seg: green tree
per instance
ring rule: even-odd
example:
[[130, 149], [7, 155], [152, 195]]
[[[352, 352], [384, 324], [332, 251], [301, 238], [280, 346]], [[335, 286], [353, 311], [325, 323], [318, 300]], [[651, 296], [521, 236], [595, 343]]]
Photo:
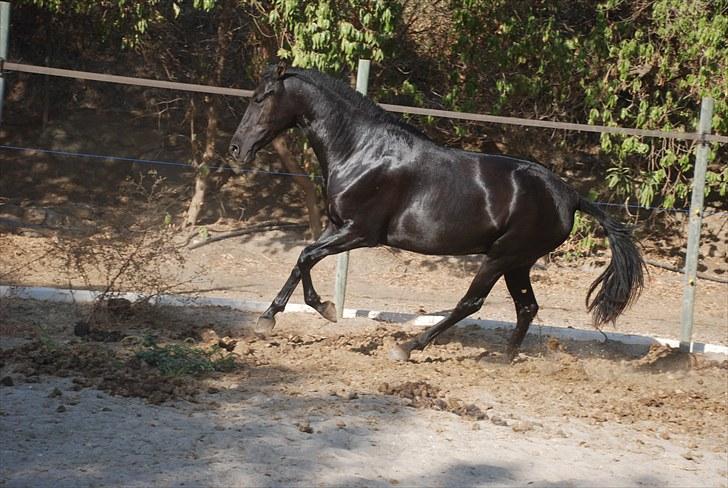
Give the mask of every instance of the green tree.
[[[633, 2], [610, 0], [599, 4], [598, 21], [592, 37], [602, 69], [583, 81], [590, 122], [639, 128], [694, 131], [697, 124], [697, 114], [701, 98], [707, 96], [715, 99], [713, 130], [725, 134], [728, 129], [728, 4], [725, 0], [711, 1], [662, 0]], [[685, 204], [694, 162], [692, 145], [667, 140], [641, 140], [637, 138], [602, 134], [600, 147], [615, 163], [608, 169], [607, 182], [623, 199], [635, 194], [642, 205], [650, 205], [657, 200], [667, 207]], [[709, 157], [711, 164], [707, 176], [707, 192], [714, 192], [724, 198], [728, 192], [728, 165], [719, 163], [716, 157], [719, 147], [714, 145]], [[727, 155], [724, 148], [721, 153], [723, 158]]]
[[390, 0], [275, 0], [265, 7], [259, 2], [253, 2], [264, 14], [263, 18], [275, 34], [278, 45], [277, 54], [280, 58], [289, 60], [296, 66], [338, 72], [345, 68], [354, 69], [359, 58], [367, 58], [380, 63], [385, 59], [385, 45], [392, 38], [401, 9], [401, 2]]

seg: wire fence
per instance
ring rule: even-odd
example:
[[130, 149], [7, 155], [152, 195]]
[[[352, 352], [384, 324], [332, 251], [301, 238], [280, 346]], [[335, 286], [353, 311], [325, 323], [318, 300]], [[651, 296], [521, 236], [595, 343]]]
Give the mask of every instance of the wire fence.
[[[96, 160], [129, 162], [137, 164], [167, 166], [189, 169], [194, 168], [189, 164], [184, 162], [148, 159], [118, 156], [55, 150], [33, 147], [26, 147], [0, 144], [0, 149], [8, 151], [28, 152], [46, 154], [57, 156]], [[665, 207], [647, 206], [629, 203], [619, 203], [595, 201], [594, 204], [605, 207], [621, 208], [627, 210], [645, 210], [649, 211], [681, 213], [685, 214], [689, 213], [689, 208]], [[296, 177], [305, 177], [321, 180], [322, 176], [303, 173], [297, 173], [256, 169], [243, 169], [238, 171], [253, 174], [261, 174], [273, 176]], [[211, 171], [233, 171], [230, 167], [223, 165], [208, 167]], [[719, 214], [728, 214], [728, 211], [714, 209], [705, 212], [704, 216]]]
[[[618, 134], [667, 139], [706, 142], [728, 143], [728, 136], [712, 134], [640, 129], [539, 120], [452, 111], [388, 104], [378, 104], [385, 110], [394, 112], [480, 122], [575, 131]], [[229, 96], [251, 97], [254, 91], [242, 89], [114, 75], [7, 62], [2, 65], [3, 70], [102, 82]], [[183, 162], [66, 151], [8, 145], [0, 145], [1, 150], [24, 151], [85, 159], [129, 162], [137, 164], [168, 166], [192, 169], [191, 165]], [[689, 208], [681, 208], [648, 206], [631, 203], [618, 203], [595, 201], [598, 206], [620, 208], [627, 210], [643, 210], [689, 214]], [[241, 168], [240, 172], [273, 176], [302, 177], [322, 179], [322, 176], [299, 173]], [[229, 166], [223, 164], [208, 167], [216, 171], [233, 171]], [[712, 210], [704, 212], [704, 216], [728, 213], [723, 210]]]
[[[383, 109], [394, 112], [480, 122], [575, 131], [618, 134], [667, 139], [706, 142], [728, 143], [728, 136], [723, 135], [642, 129], [530, 119], [453, 111], [389, 104], [379, 104]], [[18, 63], [6, 62], [3, 70], [113, 83], [222, 95], [248, 97], [252, 96], [253, 90], [248, 90], [141, 78], [37, 66]]]
[[[379, 104], [383, 109], [394, 112], [480, 122], [575, 131], [618, 134], [667, 139], [705, 142], [728, 143], [728, 136], [713, 134], [650, 130], [540, 120], [441, 110], [389, 104]], [[3, 70], [127, 85], [229, 96], [251, 97], [254, 90], [249, 90], [135, 77], [131, 77], [31, 65], [19, 63], [5, 62], [2, 67]], [[167, 166], [191, 169], [191, 164], [181, 162], [108, 155], [6, 145], [0, 145], [0, 149], [10, 151], [24, 151], [85, 159], [129, 162], [137, 164]], [[689, 214], [690, 208], [684, 208], [648, 206], [631, 203], [619, 203], [595, 201], [598, 206], [620, 208], [627, 210], [641, 210]], [[322, 176], [300, 173], [243, 168], [238, 171], [253, 174], [263, 174], [271, 176], [300, 177], [322, 179]], [[223, 164], [208, 167], [216, 171], [233, 171], [229, 166]], [[719, 214], [728, 214], [728, 211], [715, 209], [704, 212], [703, 216]]]

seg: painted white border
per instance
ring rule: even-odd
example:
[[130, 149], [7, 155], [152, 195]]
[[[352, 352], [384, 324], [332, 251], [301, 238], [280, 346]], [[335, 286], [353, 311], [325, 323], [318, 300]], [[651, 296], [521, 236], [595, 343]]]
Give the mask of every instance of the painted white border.
[[[0, 297], [11, 297], [63, 303], [90, 303], [99, 296], [101, 292], [90, 290], [73, 290], [44, 287], [17, 287], [0, 285]], [[156, 300], [158, 304], [174, 306], [221, 306], [248, 312], [262, 312], [268, 307], [267, 303], [218, 297], [198, 297], [192, 298], [181, 295], [159, 295]], [[343, 318], [361, 317], [395, 323], [410, 323], [417, 326], [431, 326], [445, 317], [437, 315], [418, 315], [398, 312], [378, 311], [346, 308], [343, 312]], [[560, 339], [584, 342], [589, 341], [604, 342], [604, 336], [598, 331], [534, 324], [529, 330], [529, 334], [547, 335]], [[608, 340], [622, 343], [627, 345], [648, 347], [653, 344], [661, 344], [676, 348], [680, 346], [678, 340], [613, 332], [604, 332]], [[476, 325], [486, 330], [515, 328], [513, 323], [489, 320], [464, 319], [458, 325]], [[691, 351], [728, 356], [728, 346], [693, 342]], [[305, 304], [290, 304], [286, 306], [285, 313], [317, 313]], [[142, 295], [128, 292], [113, 296], [134, 301]]]

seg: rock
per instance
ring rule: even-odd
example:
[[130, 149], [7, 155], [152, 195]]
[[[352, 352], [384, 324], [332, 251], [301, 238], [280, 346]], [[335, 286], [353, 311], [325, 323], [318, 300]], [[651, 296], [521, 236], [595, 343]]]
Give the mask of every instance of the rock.
[[54, 388], [48, 396], [49, 398], [53, 398], [62, 396], [62, 393], [60, 389], [56, 387], [57, 388]]
[[496, 415], [494, 415], [490, 417], [491, 422], [496, 425], [501, 426], [506, 426], [508, 425], [506, 421], [500, 417]]
[[1, 379], [0, 380], [0, 384], [3, 386], [14, 386], [14, 382], [13, 380], [10, 376], [6, 376]]
[[303, 421], [295, 424], [299, 431], [301, 432], [310, 434], [313, 433], [313, 429], [310, 424], [309, 421]]
[[240, 342], [237, 342], [234, 347], [232, 353], [241, 357], [250, 355], [254, 353], [254, 351], [252, 348], [245, 344]]
[[132, 304], [129, 300], [122, 298], [109, 298], [107, 302], [107, 309], [109, 313], [115, 316], [124, 318], [129, 317], [132, 313]]
[[229, 352], [233, 352], [235, 349], [238, 341], [228, 336], [225, 336], [218, 341], [218, 346], [223, 349]]
[[523, 420], [517, 422], [512, 426], [512, 430], [515, 432], [526, 432], [530, 431], [534, 429], [534, 424], [528, 421]]
[[66, 412], [67, 409], [66, 408], [64, 405], [59, 405], [56, 410], [56, 412], [61, 413]]
[[203, 342], [208, 343], [219, 343], [220, 339], [216, 332], [211, 329], [205, 329], [200, 332], [200, 336]]

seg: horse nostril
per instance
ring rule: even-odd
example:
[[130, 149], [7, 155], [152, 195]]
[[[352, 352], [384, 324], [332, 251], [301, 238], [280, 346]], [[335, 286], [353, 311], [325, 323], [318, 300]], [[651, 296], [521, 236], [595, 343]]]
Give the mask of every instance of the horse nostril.
[[236, 158], [239, 153], [239, 146], [235, 144], [231, 144], [229, 148], [230, 153]]

